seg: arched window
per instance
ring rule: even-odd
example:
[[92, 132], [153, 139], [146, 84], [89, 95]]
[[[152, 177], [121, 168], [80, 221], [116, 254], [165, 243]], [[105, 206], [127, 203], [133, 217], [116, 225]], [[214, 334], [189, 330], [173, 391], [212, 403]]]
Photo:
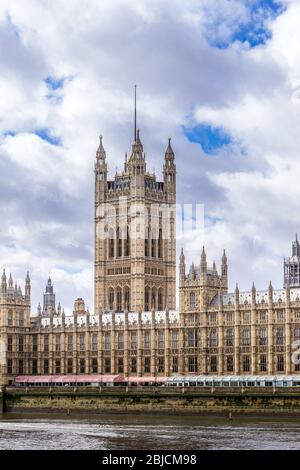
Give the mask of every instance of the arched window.
[[113, 288], [110, 288], [109, 293], [109, 306], [110, 310], [113, 310], [114, 308], [114, 292]]
[[110, 258], [114, 258], [115, 254], [115, 242], [114, 231], [111, 229], [109, 232], [109, 256]]
[[296, 341], [300, 341], [300, 328], [298, 327], [296, 327], [294, 331], [294, 340]]
[[152, 232], [151, 248], [151, 254], [152, 258], [155, 258], [156, 257], [157, 243], [155, 231], [153, 234]]
[[163, 308], [163, 292], [161, 287], [158, 291], [158, 310], [163, 310], [164, 306]]
[[126, 286], [125, 289], [125, 309], [130, 310], [130, 290], [128, 286]]
[[209, 339], [210, 341], [210, 347], [217, 347], [217, 333], [216, 329], [212, 329], [210, 333]]
[[163, 258], [163, 251], [162, 234], [162, 229], [159, 230], [158, 248], [158, 258]]
[[125, 256], [130, 256], [130, 242], [129, 227], [127, 227], [126, 237], [125, 242]]
[[145, 289], [145, 311], [149, 311], [150, 309], [150, 289], [151, 288], [147, 287]]
[[195, 294], [196, 293], [192, 292], [190, 294], [189, 302], [190, 310], [194, 310], [196, 306]]
[[117, 257], [122, 257], [122, 236], [120, 227], [118, 227], [117, 232]]
[[8, 326], [13, 326], [13, 312], [10, 310], [8, 313]]
[[157, 292], [156, 288], [153, 288], [151, 294], [151, 309], [157, 310], [156, 309], [156, 296]]
[[19, 327], [24, 327], [24, 313], [25, 312], [21, 311], [19, 313]]
[[118, 287], [117, 294], [117, 311], [121, 311], [122, 309], [122, 290], [119, 288]]

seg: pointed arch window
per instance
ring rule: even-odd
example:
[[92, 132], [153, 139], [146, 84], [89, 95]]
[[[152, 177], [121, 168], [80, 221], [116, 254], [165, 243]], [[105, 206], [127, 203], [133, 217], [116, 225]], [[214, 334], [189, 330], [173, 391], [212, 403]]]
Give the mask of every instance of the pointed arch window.
[[151, 298], [151, 309], [152, 309], [156, 310], [156, 306], [157, 306], [156, 302], [156, 298], [157, 292], [156, 288], [154, 288], [152, 289]]
[[151, 288], [147, 287], [145, 289], [145, 311], [149, 311], [150, 309], [150, 289]]
[[117, 232], [117, 257], [122, 257], [122, 235], [120, 227], [118, 227]]
[[159, 230], [158, 248], [158, 258], [163, 258], [163, 251], [162, 234], [162, 229]]
[[110, 288], [109, 293], [109, 306], [110, 310], [113, 310], [114, 308], [114, 292], [113, 288]]
[[163, 291], [161, 287], [158, 291], [158, 310], [162, 311], [164, 307], [163, 304]]
[[109, 232], [109, 256], [110, 258], [114, 258], [115, 254], [115, 242], [114, 231], [111, 229]]
[[118, 287], [117, 294], [117, 311], [122, 311], [122, 290], [119, 288]]
[[189, 304], [190, 310], [194, 310], [196, 306], [195, 293], [193, 292], [190, 293]]
[[125, 256], [130, 256], [130, 240], [129, 227], [127, 227], [125, 243]]
[[128, 286], [126, 286], [125, 289], [125, 309], [130, 310], [130, 290]]

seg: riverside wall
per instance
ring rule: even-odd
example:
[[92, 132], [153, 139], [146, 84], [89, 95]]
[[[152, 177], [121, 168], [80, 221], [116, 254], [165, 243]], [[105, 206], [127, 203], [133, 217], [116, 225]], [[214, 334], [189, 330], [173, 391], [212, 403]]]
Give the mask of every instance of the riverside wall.
[[50, 412], [60, 412], [65, 414], [86, 413], [102, 414], [100, 413], [113, 413], [142, 414], [147, 413], [168, 414], [172, 415], [177, 414], [233, 414], [257, 414], [300, 415], [300, 392], [277, 391], [261, 392], [253, 391], [240, 392], [220, 391], [216, 390], [210, 391], [189, 391], [150, 390], [146, 391], [112, 390], [57, 390], [53, 389], [43, 390], [17, 390], [11, 389], [5, 391], [5, 399], [0, 395], [0, 410], [7, 412]]

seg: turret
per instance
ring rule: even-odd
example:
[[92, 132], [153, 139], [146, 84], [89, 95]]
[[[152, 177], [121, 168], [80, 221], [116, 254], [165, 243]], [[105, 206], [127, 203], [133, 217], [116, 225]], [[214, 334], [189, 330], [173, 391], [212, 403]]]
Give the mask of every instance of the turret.
[[28, 271], [27, 274], [25, 282], [25, 296], [26, 300], [30, 300], [31, 292], [31, 283], [29, 273]]
[[227, 257], [224, 249], [222, 258], [221, 271], [221, 286], [224, 292], [227, 292], [228, 290], [228, 270]]
[[238, 284], [236, 284], [235, 293], [235, 305], [238, 306], [239, 304], [239, 298], [240, 292], [238, 286]]
[[201, 283], [204, 284], [206, 283], [207, 273], [207, 262], [205, 250], [205, 247], [203, 246], [200, 263], [200, 275]]
[[252, 290], [251, 288], [251, 293], [252, 305], [255, 306], [256, 304], [256, 290], [254, 282], [253, 281]]
[[1, 284], [1, 294], [4, 296], [6, 296], [7, 292], [7, 280], [5, 270], [4, 268], [3, 272]]
[[268, 290], [268, 300], [270, 307], [273, 303], [273, 287], [271, 281], [270, 282]]
[[183, 248], [182, 248], [180, 257], [179, 268], [179, 274], [180, 284], [183, 285], [185, 280], [185, 269], [186, 267], [185, 262], [185, 258], [183, 250]]
[[173, 197], [175, 193], [176, 181], [176, 174], [175, 155], [171, 145], [171, 138], [169, 138], [168, 145], [167, 149], [165, 153], [165, 157], [163, 169], [164, 183], [164, 190], [168, 196]]
[[106, 153], [103, 144], [103, 139], [101, 134], [100, 137], [100, 141], [98, 149], [96, 155], [95, 171], [96, 175], [96, 180], [99, 181], [106, 181], [107, 179], [107, 172]]

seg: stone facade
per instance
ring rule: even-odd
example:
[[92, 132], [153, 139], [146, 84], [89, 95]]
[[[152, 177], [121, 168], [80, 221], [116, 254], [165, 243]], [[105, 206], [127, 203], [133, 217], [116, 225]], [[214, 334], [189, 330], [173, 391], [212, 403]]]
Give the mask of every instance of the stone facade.
[[[164, 224], [159, 212], [155, 226], [151, 205], [157, 203], [172, 207], [176, 199], [176, 171], [173, 152], [170, 141], [165, 156], [163, 182], [157, 182], [155, 175], [146, 172], [146, 161], [138, 130], [130, 157], [125, 160], [124, 172], [116, 175], [114, 181], [107, 181], [107, 169], [106, 156], [101, 137], [95, 168], [95, 313], [88, 312], [82, 299], [75, 300], [73, 315], [66, 315], [60, 304], [56, 309], [54, 288], [49, 278], [44, 296], [43, 309], [39, 304], [36, 316], [30, 316], [30, 277], [26, 277], [24, 294], [18, 286], [14, 287], [12, 277], [7, 281], [5, 271], [2, 277], [0, 301], [0, 335], [1, 357], [0, 384], [12, 383], [16, 375], [91, 374], [122, 374], [126, 376], [169, 376], [173, 374], [252, 375], [298, 374], [300, 369], [293, 359], [294, 341], [300, 341], [300, 288], [289, 284], [287, 273], [295, 273], [295, 269], [289, 271], [285, 260], [285, 287], [275, 291], [271, 284], [266, 291], [256, 291], [255, 286], [248, 292], [240, 292], [237, 286], [234, 292], [228, 293], [228, 265], [225, 250], [222, 255], [220, 274], [215, 265], [208, 267], [204, 247], [200, 256], [200, 262], [192, 265], [187, 273], [183, 250], [179, 262], [179, 311], [175, 310], [175, 211], [170, 218], [170, 237], [166, 240], [160, 234]], [[141, 231], [140, 213], [137, 202], [150, 211], [150, 222], [147, 226], [148, 237], [142, 236], [135, 239], [131, 234]], [[126, 197], [125, 224], [119, 202]], [[293, 245], [293, 260], [295, 265], [298, 253], [296, 240]], [[105, 220], [102, 229], [109, 237], [100, 237], [102, 220]]]

